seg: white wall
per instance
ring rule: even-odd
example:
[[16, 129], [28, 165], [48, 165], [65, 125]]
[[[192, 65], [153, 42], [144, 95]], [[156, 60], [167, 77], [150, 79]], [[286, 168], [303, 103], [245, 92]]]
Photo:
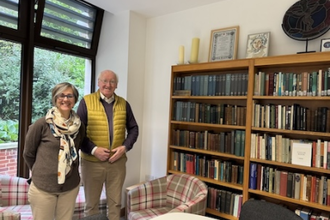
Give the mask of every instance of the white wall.
[[[305, 41], [296, 41], [286, 36], [281, 27], [283, 16], [286, 10], [298, 0], [227, 0], [205, 6], [146, 20], [133, 13], [126, 13], [118, 15], [106, 15], [103, 25], [100, 48], [97, 60], [97, 70], [105, 68], [112, 68], [124, 75], [125, 81], [121, 79], [117, 93], [127, 98], [132, 105], [140, 126], [140, 132], [139, 141], [128, 155], [129, 159], [127, 166], [127, 179], [125, 186], [150, 178], [160, 177], [166, 174], [168, 134], [169, 106], [170, 83], [171, 65], [175, 65], [178, 59], [178, 51], [179, 45], [185, 45], [185, 62], [190, 55], [191, 41], [193, 37], [200, 37], [200, 43], [199, 62], [207, 62], [211, 30], [239, 25], [240, 29], [239, 34], [238, 56], [239, 60], [245, 57], [247, 34], [271, 31], [270, 41], [269, 56], [291, 54], [305, 50]], [[309, 42], [309, 50], [319, 51], [320, 45], [320, 38], [330, 38], [330, 33]]]
[[142, 123], [144, 92], [144, 76], [145, 58], [146, 20], [133, 12], [126, 11], [122, 13], [114, 15], [109, 13], [105, 13], [98, 52], [96, 59], [96, 69], [97, 77], [102, 70], [106, 69], [110, 69], [117, 73], [119, 80], [118, 87], [115, 91], [117, 95], [124, 97], [130, 103], [137, 121], [140, 127], [140, 135], [137, 142], [132, 150], [127, 153], [128, 158], [126, 179], [124, 184], [124, 188], [134, 184], [139, 181], [140, 177], [141, 152], [142, 130]]

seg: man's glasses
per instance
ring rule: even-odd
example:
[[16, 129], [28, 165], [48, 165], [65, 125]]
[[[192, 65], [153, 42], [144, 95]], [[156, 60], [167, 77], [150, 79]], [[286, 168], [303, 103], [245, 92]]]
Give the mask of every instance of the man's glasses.
[[100, 79], [98, 80], [104, 84], [106, 84], [110, 83], [111, 85], [115, 85], [117, 82], [114, 80], [102, 80]]
[[75, 97], [71, 94], [65, 95], [66, 94], [61, 94], [57, 96], [58, 98], [58, 99], [62, 100], [66, 97], [68, 99], [72, 99]]

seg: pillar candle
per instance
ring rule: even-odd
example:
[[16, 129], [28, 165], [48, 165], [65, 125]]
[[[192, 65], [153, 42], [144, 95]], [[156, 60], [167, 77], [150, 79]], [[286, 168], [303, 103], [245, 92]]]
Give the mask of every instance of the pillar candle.
[[192, 41], [191, 54], [190, 59], [190, 63], [197, 63], [198, 61], [199, 45], [200, 39], [198, 38], [193, 38]]
[[178, 64], [184, 64], [184, 46], [180, 45], [182, 46], [179, 46], [179, 57]]

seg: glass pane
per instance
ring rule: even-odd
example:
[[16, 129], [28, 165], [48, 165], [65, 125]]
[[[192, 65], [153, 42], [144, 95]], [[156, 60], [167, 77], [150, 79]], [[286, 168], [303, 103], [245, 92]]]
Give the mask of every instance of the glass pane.
[[95, 19], [96, 15], [96, 9], [90, 6], [78, 1], [66, 0], [46, 0], [45, 9], [42, 24], [41, 36], [57, 40], [78, 46], [85, 48], [90, 48], [92, 40], [94, 28]]
[[0, 25], [15, 29], [19, 28], [18, 27], [18, 0], [0, 0]]
[[91, 69], [91, 60], [83, 58], [60, 53], [38, 48], [35, 48], [34, 62], [33, 91], [32, 116], [32, 122], [35, 122], [39, 118], [45, 116], [48, 110], [52, 107], [51, 98], [51, 91], [54, 86], [61, 82], [68, 82], [76, 86], [79, 91], [79, 99], [73, 110], [76, 110], [81, 99], [84, 95], [90, 93]]
[[3, 40], [0, 40], [0, 174], [5, 174], [13, 176], [16, 176], [17, 170], [18, 135], [19, 120], [20, 90], [21, 55], [21, 44], [11, 42]]

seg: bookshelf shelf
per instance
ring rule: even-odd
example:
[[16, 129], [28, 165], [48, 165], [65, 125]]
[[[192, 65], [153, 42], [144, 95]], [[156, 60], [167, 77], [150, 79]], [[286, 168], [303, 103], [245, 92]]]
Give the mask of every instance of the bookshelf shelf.
[[176, 99], [180, 99], [197, 100], [245, 100], [248, 98], [245, 96], [174, 96], [171, 98]]
[[220, 157], [225, 158], [231, 158], [231, 159], [244, 161], [244, 157], [240, 156], [236, 156], [231, 154], [225, 153], [219, 153], [221, 152], [207, 150], [193, 149], [185, 147], [171, 146], [170, 147], [171, 149], [175, 149], [178, 150], [191, 152], [204, 154], [207, 155], [211, 155]]
[[264, 128], [252, 127], [252, 129], [253, 131], [268, 132], [282, 134], [287, 134], [303, 136], [318, 137], [330, 137], [330, 133], [319, 132], [305, 131], [296, 130], [278, 129]]
[[258, 190], [253, 190], [249, 189], [249, 192], [252, 194], [258, 195], [264, 197], [262, 198], [266, 198], [269, 197], [280, 201], [284, 201], [287, 203], [292, 203], [297, 205], [311, 208], [329, 212], [330, 210], [329, 206], [319, 205], [321, 204], [315, 203], [307, 202], [290, 198], [274, 194]]
[[260, 159], [250, 158], [250, 162], [254, 162], [258, 163], [271, 165], [275, 167], [275, 166], [277, 167], [286, 168], [294, 170], [303, 170], [314, 173], [325, 174], [330, 174], [330, 170], [321, 168], [311, 167], [303, 166], [292, 164], [285, 163], [273, 161], [265, 160]]
[[216, 216], [231, 220], [238, 220], [238, 217], [236, 217], [223, 213], [220, 212], [213, 209], [207, 208], [207, 210], [206, 210], [208, 213], [213, 215]]
[[211, 128], [216, 128], [239, 129], [245, 129], [245, 126], [230, 125], [220, 124], [210, 124], [206, 123], [192, 122], [184, 122], [176, 121], [172, 121], [172, 124], [175, 125], [184, 125], [197, 127], [206, 128], [204, 127]]
[[[192, 170], [186, 173], [191, 173], [201, 179], [211, 188], [215, 188], [220, 195], [220, 191], [230, 191], [234, 194], [240, 194], [242, 203], [251, 198], [261, 198], [276, 203], [281, 203], [293, 210], [299, 207], [306, 207], [317, 212], [324, 211], [330, 214], [330, 201], [326, 204], [319, 204], [312, 201], [306, 201], [268, 192], [268, 188], [261, 190], [251, 188], [251, 165], [254, 164], [296, 174], [301, 174], [303, 178], [311, 176], [318, 181], [322, 177], [323, 185], [329, 186], [328, 195], [330, 199], [330, 144], [329, 148], [328, 169], [305, 166], [295, 165], [288, 162], [277, 162], [283, 160], [267, 160], [255, 157], [251, 153], [254, 149], [255, 141], [252, 137], [256, 134], [266, 137], [280, 136], [284, 139], [291, 141], [318, 142], [322, 143], [324, 153], [324, 145], [330, 143], [330, 52], [322, 52], [318, 53], [298, 54], [270, 57], [256, 58], [172, 66], [171, 75], [170, 106], [167, 167], [167, 173], [181, 173], [186, 171], [178, 168], [176, 163], [185, 163], [185, 156], [193, 156]], [[215, 162], [222, 166], [225, 162], [227, 167], [238, 166], [244, 171], [239, 178], [242, 184], [232, 183], [228, 181], [220, 181], [213, 176], [216, 171], [221, 171], [220, 167], [214, 166]], [[204, 114], [205, 109], [201, 110], [199, 105], [197, 116], [189, 120], [181, 118], [184, 111], [177, 102], [213, 106], [213, 113]], [[197, 143], [196, 133], [206, 132], [202, 140], [205, 147], [216, 143], [216, 146], [228, 146], [224, 149], [229, 152], [209, 150], [192, 148], [190, 143]], [[218, 208], [207, 207], [206, 213], [225, 219], [238, 220], [233, 214], [225, 213]], [[196, 157], [199, 161], [202, 156], [206, 162], [206, 174], [195, 173]], [[276, 84], [270, 84], [269, 76], [274, 73], [281, 73], [281, 79], [276, 75], [277, 82], [281, 82], [281, 91]], [[277, 106], [276, 118], [272, 115], [263, 115], [267, 106]], [[186, 136], [181, 136], [189, 143], [179, 144], [178, 133], [180, 132], [191, 135], [191, 140]], [[212, 142], [209, 134], [213, 134], [215, 138], [220, 138], [226, 142]], [[237, 118], [237, 112], [231, 109], [239, 109], [244, 112], [244, 117]], [[307, 72], [310, 81], [303, 81], [303, 72]], [[204, 95], [196, 93], [196, 87], [204, 89]], [[220, 110], [214, 106], [224, 105], [231, 108]], [[196, 109], [188, 108], [190, 117], [195, 114]], [[206, 119], [211, 116], [217, 118], [210, 123]], [[187, 91], [187, 87], [190, 95], [177, 95]], [[299, 109], [299, 118], [305, 119], [298, 122], [297, 109]], [[200, 77], [205, 81], [200, 80], [197, 87], [196, 79]], [[207, 91], [210, 95], [205, 95], [205, 88], [212, 89]], [[286, 159], [291, 160], [292, 155], [287, 154]], [[312, 81], [314, 72], [318, 77]], [[179, 162], [175, 154], [181, 155]], [[262, 109], [256, 111], [256, 105]], [[312, 82], [323, 82], [315, 85]], [[328, 109], [329, 115], [324, 115]], [[306, 88], [309, 93], [304, 93]], [[280, 108], [281, 114], [277, 115]], [[174, 145], [173, 140], [178, 140]], [[320, 153], [316, 157], [322, 157]], [[205, 80], [208, 76], [210, 81]], [[271, 86], [274, 91], [270, 92]], [[315, 155], [316, 150], [312, 148]], [[237, 173], [231, 175], [236, 177]], [[240, 120], [244, 120], [243, 125]], [[262, 154], [266, 153], [263, 149]], [[213, 173], [210, 177], [209, 172]], [[233, 153], [236, 148], [237, 152]]]

